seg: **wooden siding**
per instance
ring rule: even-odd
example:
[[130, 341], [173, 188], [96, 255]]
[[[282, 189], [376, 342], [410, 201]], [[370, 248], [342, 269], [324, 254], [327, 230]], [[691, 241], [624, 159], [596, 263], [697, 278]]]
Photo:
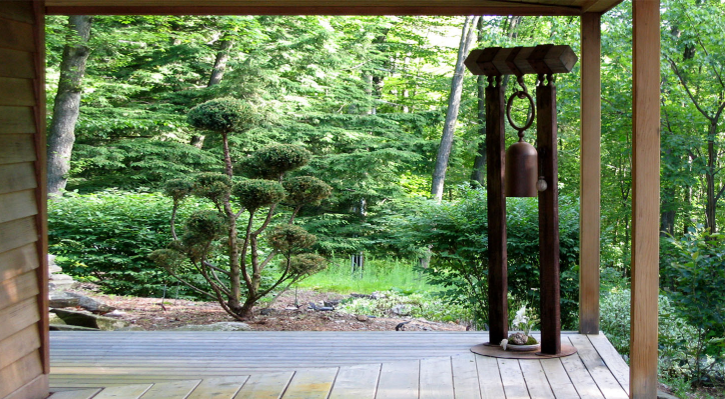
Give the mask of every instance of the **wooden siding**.
[[47, 0], [47, 13], [52, 14], [122, 14], [233, 14], [245, 15], [252, 14], [289, 15], [311, 14], [366, 15], [532, 15], [580, 15], [586, 12], [605, 12], [621, 2], [620, 0], [455, 0], [277, 0], [116, 0]]
[[44, 61], [43, 16], [43, 3], [26, 0], [6, 3], [0, 9], [0, 132], [0, 321], [0, 398], [42, 398], [47, 396], [48, 389], [47, 276], [45, 216], [44, 111], [45, 106], [43, 65]]

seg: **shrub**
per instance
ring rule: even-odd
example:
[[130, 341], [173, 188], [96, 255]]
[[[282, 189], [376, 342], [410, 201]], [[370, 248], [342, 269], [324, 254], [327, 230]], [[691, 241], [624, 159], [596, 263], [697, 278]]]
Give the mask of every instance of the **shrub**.
[[[449, 302], [469, 306], [474, 317], [473, 324], [478, 328], [483, 328], [488, 321], [487, 296], [487, 267], [488, 253], [486, 191], [463, 186], [461, 190], [462, 197], [459, 201], [438, 203], [430, 202], [422, 206], [419, 214], [411, 219], [409, 226], [410, 236], [420, 246], [428, 247], [433, 254], [430, 265], [424, 272], [433, 284], [446, 287], [441, 293]], [[535, 199], [509, 198], [507, 206], [508, 262], [508, 288], [512, 298], [511, 311], [525, 304], [539, 311], [539, 268], [538, 207]], [[578, 276], [577, 272], [579, 233], [578, 205], [577, 201], [563, 196], [559, 201], [560, 221], [561, 316], [563, 329], [575, 329], [577, 325], [578, 303]]]
[[[49, 252], [58, 255], [57, 262], [65, 272], [79, 279], [97, 282], [105, 292], [123, 295], [150, 296], [161, 296], [166, 286], [173, 286], [178, 284], [146, 258], [149, 252], [163, 248], [171, 238], [168, 228], [171, 200], [156, 193], [138, 193], [115, 191], [107, 191], [99, 193], [83, 195], [72, 193], [50, 200], [48, 204]], [[179, 216], [185, 220], [193, 210], [209, 206], [203, 202], [196, 201], [188, 204]], [[181, 293], [186, 296], [191, 293], [182, 288]]]
[[221, 98], [208, 101], [196, 106], [190, 110], [187, 116], [189, 124], [199, 129], [217, 132], [230, 132], [238, 128], [249, 126], [253, 123], [256, 114], [251, 105], [245, 102], [232, 98]]

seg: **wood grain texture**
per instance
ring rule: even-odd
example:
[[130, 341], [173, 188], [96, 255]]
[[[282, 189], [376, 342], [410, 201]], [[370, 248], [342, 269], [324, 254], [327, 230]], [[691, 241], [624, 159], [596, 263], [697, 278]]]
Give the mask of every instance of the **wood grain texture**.
[[33, 108], [29, 107], [0, 106], [0, 135], [5, 134], [31, 134], [36, 132], [33, 112]]
[[440, 358], [422, 359], [420, 363], [420, 390], [419, 399], [454, 399], [454, 394], [452, 368], [450, 357]]
[[0, 194], [0, 223], [35, 215], [38, 211], [33, 190], [22, 190], [24, 191], [11, 192], [13, 193]]
[[632, 230], [631, 287], [630, 386], [630, 398], [655, 398], [657, 391], [659, 261], [660, 173], [660, 29], [660, 0], [633, 2], [633, 123], [632, 156]]
[[522, 371], [519, 364], [519, 360], [513, 359], [496, 359], [499, 367], [501, 378], [506, 396], [507, 399], [530, 399], [530, 397]]
[[36, 297], [32, 297], [24, 301], [4, 309], [0, 310], [0, 320], [4, 320], [0, 325], [0, 341], [36, 323], [40, 318]]
[[627, 394], [614, 377], [612, 373], [603, 361], [588, 339], [585, 335], [568, 336], [568, 338], [577, 349], [577, 353], [605, 398], [610, 399], [622, 399], [627, 398]]
[[38, 326], [39, 330], [45, 332], [42, 336], [40, 352], [43, 363], [43, 373], [47, 375], [50, 371], [49, 336], [47, 332], [49, 328], [48, 313], [48, 291], [49, 287], [48, 280], [49, 276], [48, 269], [47, 188], [46, 132], [45, 47], [45, 0], [32, 1], [33, 15], [33, 29], [35, 77], [33, 81], [35, 104], [33, 108], [33, 114], [35, 125], [35, 148], [36, 154], [34, 168], [36, 185], [35, 192], [37, 211], [35, 218], [38, 237], [36, 244], [39, 266], [36, 270], [39, 288], [38, 304], [41, 317]]
[[34, 270], [33, 270], [8, 280], [0, 282], [0, 309], [4, 309], [37, 295], [39, 291], [36, 274]]
[[600, 74], [601, 60], [601, 41], [600, 14], [587, 13], [581, 17], [581, 103], [580, 114], [581, 118], [580, 169], [580, 278], [579, 311], [580, 318], [579, 329], [580, 333], [591, 334], [599, 334], [600, 248], [601, 180], [601, 78]]
[[602, 332], [598, 335], [588, 335], [587, 337], [601, 358], [625, 391], [629, 393], [629, 367], [620, 354], [616, 351], [607, 338]]
[[288, 386], [282, 398], [286, 399], [327, 398], [337, 375], [338, 368], [323, 368], [321, 369], [297, 371]]
[[536, 88], [536, 105], [537, 143], [539, 170], [538, 177], [543, 177], [547, 184], [547, 190], [538, 192], [539, 238], [540, 279], [541, 323], [541, 352], [545, 354], [557, 354], [561, 352], [560, 290], [559, 237], [558, 174], [556, 89], [551, 74], [546, 77], [539, 75], [539, 83]]
[[478, 375], [476, 361], [476, 355], [472, 354], [467, 354], [465, 355], [455, 356], [451, 357], [452, 368], [453, 372], [453, 381], [455, 389], [455, 396], [458, 398], [481, 399]]
[[39, 266], [37, 252], [34, 244], [31, 243], [2, 253], [0, 253], [0, 282], [36, 269]]
[[9, 106], [36, 106], [33, 79], [10, 78], [0, 77], [0, 105]]
[[419, 396], [419, 367], [420, 363], [417, 359], [412, 361], [404, 361], [388, 363], [384, 363], [382, 366], [376, 399], [417, 399]]
[[188, 397], [188, 399], [232, 399], [237, 393], [247, 380], [249, 376], [236, 376], [232, 377], [227, 377], [204, 379]]
[[8, 19], [0, 17], [0, 48], [4, 48], [9, 49], [30, 52], [34, 52], [35, 48], [33, 37], [33, 25], [29, 23]]
[[239, 392], [234, 398], [237, 399], [280, 399], [294, 374], [293, 372], [283, 372], [264, 375], [257, 374], [250, 377]]
[[507, 278], [506, 198], [504, 191], [505, 139], [505, 103], [503, 89], [500, 77], [488, 77], [488, 85], [485, 89], [486, 123], [487, 178], [488, 257], [488, 272], [489, 332], [491, 342], [497, 344], [508, 337]]
[[4, 135], [0, 135], [0, 164], [7, 164], [25, 162], [35, 161], [36, 155], [33, 134], [6, 134]]
[[0, 7], [0, 18], [27, 23], [33, 23], [33, 10], [32, 6], [29, 2], [15, 1], [6, 1], [2, 2], [3, 7]]
[[329, 399], [374, 399], [376, 393], [378, 380], [381, 368], [381, 364], [372, 364], [368, 365], [361, 365], [341, 367], [335, 380]]
[[[48, 375], [42, 374], [37, 377], [4, 398], [5, 399], [45, 399], [48, 395]], [[75, 399], [81, 399], [80, 397]]]
[[547, 376], [544, 371], [539, 360], [520, 360], [519, 362], [531, 399], [556, 399], [547, 379]]
[[253, 0], [205, 0], [203, 7], [198, 0], [175, 0], [159, 1], [137, 0], [126, 1], [118, 0], [49, 0], [47, 10], [48, 14], [79, 15], [119, 14], [123, 15], [136, 14], [208, 15], [219, 14], [244, 15], [250, 14], [293, 15], [312, 14], [329, 15], [333, 14], [354, 15], [579, 15], [586, 10], [593, 12], [603, 12], [617, 5], [622, 0], [547, 0], [520, 2], [521, 1], [460, 0], [453, 2], [441, 0], [397, 0], [393, 1], [377, 0], [354, 1], [350, 0], [335, 1], [331, 0], [270, 0], [261, 5]]
[[16, 361], [26, 356], [40, 347], [40, 340], [39, 333], [36, 327], [32, 325], [0, 341], [0, 352], [3, 356], [0, 356], [0, 369], [4, 368]]
[[498, 364], [496, 359], [491, 357], [475, 356], [477, 365], [479, 384], [482, 399], [506, 399], [502, 381], [499, 370]]
[[186, 398], [203, 380], [185, 380], [183, 381], [176, 381], [157, 383], [155, 384], [140, 397], [143, 399], [171, 399]]
[[29, 52], [23, 51], [0, 48], [0, 60], [4, 60], [0, 65], [0, 77], [23, 78], [35, 78], [35, 71], [33, 58], [33, 54]]
[[8, 251], [36, 241], [37, 241], [37, 234], [34, 217], [26, 217], [21, 219], [0, 223], [0, 253]]
[[35, 379], [42, 374], [42, 364], [38, 350], [33, 352], [14, 362], [10, 365], [0, 370], [0, 397], [3, 398], [17, 390]]
[[573, 384], [562, 363], [560, 358], [554, 358], [550, 359], [543, 359], [540, 361], [550, 387], [556, 399], [575, 399], [580, 397]]
[[36, 188], [36, 183], [35, 172], [33, 163], [28, 162], [26, 163], [4, 165], [0, 165], [0, 194]]

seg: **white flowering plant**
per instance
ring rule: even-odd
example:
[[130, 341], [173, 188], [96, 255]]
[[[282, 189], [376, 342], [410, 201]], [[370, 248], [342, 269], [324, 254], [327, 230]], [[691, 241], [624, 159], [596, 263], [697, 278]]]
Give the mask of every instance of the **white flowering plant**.
[[513, 328], [520, 330], [525, 334], [523, 335], [529, 336], [534, 326], [538, 321], [535, 314], [534, 315], [532, 309], [527, 309], [526, 305], [523, 305], [518, 311], [517, 309], [516, 315], [513, 320], [512, 323]]

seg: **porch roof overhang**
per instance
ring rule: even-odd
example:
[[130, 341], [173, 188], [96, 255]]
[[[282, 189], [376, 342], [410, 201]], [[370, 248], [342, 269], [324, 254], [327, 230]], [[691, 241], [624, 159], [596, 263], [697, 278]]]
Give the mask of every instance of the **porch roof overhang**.
[[429, 0], [266, 0], [262, 2], [258, 0], [207, 0], [202, 3], [196, 0], [46, 0], [46, 13], [66, 15], [91, 14], [95, 15], [104, 14], [143, 14], [148, 15], [157, 14], [252, 15], [299, 15], [303, 14], [320, 15], [511, 15], [534, 16], [578, 16], [588, 13], [605, 13], [623, 0]]

